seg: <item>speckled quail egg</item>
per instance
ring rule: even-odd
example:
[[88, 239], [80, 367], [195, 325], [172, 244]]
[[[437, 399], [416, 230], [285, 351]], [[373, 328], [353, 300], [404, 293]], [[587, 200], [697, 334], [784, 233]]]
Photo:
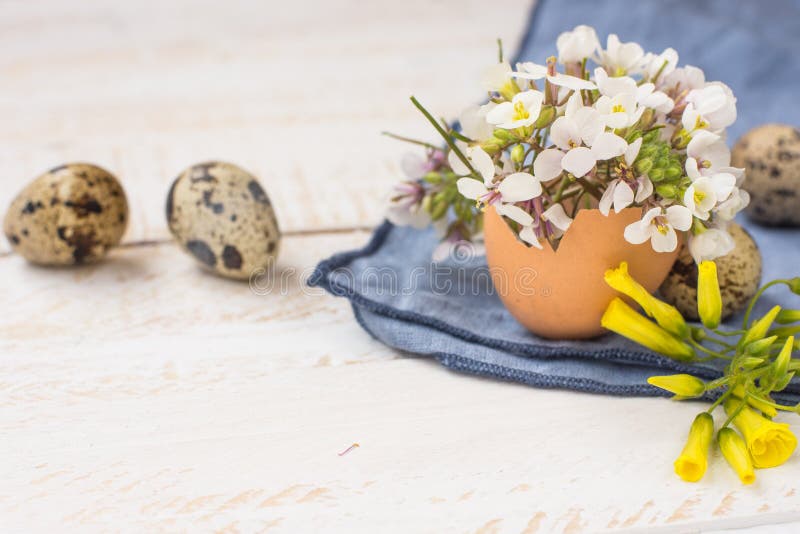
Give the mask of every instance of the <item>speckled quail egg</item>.
[[191, 166], [179, 175], [173, 183], [167, 199], [166, 214], [170, 230], [177, 241], [204, 267], [226, 277], [237, 279], [247, 279], [270, 266], [277, 257], [281, 236], [274, 209], [265, 191], [253, 175], [239, 167], [229, 163], [212, 161]]
[[109, 249], [120, 242], [128, 223], [128, 205], [124, 191], [117, 178], [104, 169], [88, 163], [72, 163], [59, 166], [38, 177], [22, 190], [12, 202], [5, 216], [3, 227], [6, 236], [15, 251], [31, 262], [46, 265], [69, 265], [94, 262], [102, 258]]
[[[717, 268], [723, 306], [722, 317], [724, 319], [744, 309], [759, 287], [762, 269], [761, 255], [755, 242], [749, 234], [737, 224], [731, 224], [728, 229], [734, 239], [735, 247], [728, 255], [716, 259]], [[684, 246], [672, 269], [660, 288], [660, 292], [664, 300], [674, 305], [687, 319], [698, 320], [697, 301], [697, 288], [698, 270], [695, 262], [689, 253], [688, 248]]]
[[746, 168], [746, 179], [742, 187], [750, 194], [751, 200], [746, 212], [752, 220], [766, 225], [783, 226], [800, 226], [800, 210], [797, 205], [800, 201], [800, 130], [791, 126], [779, 124], [768, 124], [752, 129], [737, 141], [732, 152], [732, 165]]

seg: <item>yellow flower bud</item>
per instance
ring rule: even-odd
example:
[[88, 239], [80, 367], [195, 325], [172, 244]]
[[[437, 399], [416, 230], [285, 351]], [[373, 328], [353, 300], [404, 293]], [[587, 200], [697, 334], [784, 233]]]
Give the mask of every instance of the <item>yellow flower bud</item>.
[[776, 318], [776, 322], [782, 324], [790, 324], [796, 322], [800, 322], [800, 310], [790, 310], [782, 309]]
[[794, 346], [794, 337], [788, 337], [783, 347], [777, 357], [773, 365], [772, 376], [777, 379], [783, 378], [783, 376], [787, 373], [789, 364]]
[[706, 327], [712, 329], [719, 326], [722, 310], [722, 303], [720, 289], [718, 281], [716, 262], [706, 260], [701, 262], [698, 267], [698, 281], [697, 298], [698, 312], [702, 322]]
[[[751, 407], [769, 417], [775, 417], [777, 414], [777, 409], [774, 407], [758, 399], [748, 396], [747, 398], [747, 402]], [[745, 390], [742, 385], [738, 385], [733, 389], [733, 394], [737, 403], [741, 401], [745, 396]]]
[[618, 297], [612, 300], [601, 319], [601, 325], [605, 328], [630, 339], [652, 350], [681, 361], [690, 361], [694, 359], [694, 351], [690, 346], [663, 329], [634, 310]]
[[778, 337], [773, 335], [769, 337], [754, 341], [745, 347], [745, 352], [748, 354], [755, 355], [762, 354], [769, 349]]
[[729, 464], [737, 474], [743, 484], [748, 485], [755, 481], [755, 476], [752, 461], [746, 445], [742, 437], [731, 428], [726, 427], [720, 430], [718, 434], [718, 441], [721, 452]]
[[[787, 461], [794, 451], [797, 445], [797, 439], [787, 424], [777, 423], [763, 417], [745, 405], [733, 419], [733, 423], [743, 435], [755, 467], [760, 468], [766, 468], [778, 466]], [[739, 408], [740, 400], [729, 399], [724, 404], [726, 411], [729, 415]]]
[[674, 463], [675, 473], [683, 480], [689, 482], [697, 482], [703, 477], [707, 469], [707, 459], [709, 447], [713, 436], [714, 427], [713, 418], [706, 412], [701, 412], [694, 420], [691, 426], [686, 444], [681, 453]]
[[686, 374], [675, 374], [677, 375], [659, 376], [651, 376], [646, 380], [649, 384], [675, 394], [676, 398], [687, 398], [698, 397], [704, 393], [706, 388], [705, 383], [697, 377]]
[[689, 331], [685, 320], [676, 308], [654, 297], [629, 274], [627, 262], [622, 261], [618, 268], [606, 270], [604, 277], [606, 282], [609, 286], [632, 299], [641, 306], [647, 315], [655, 319], [660, 326], [670, 332], [682, 338], [686, 337]]
[[740, 341], [740, 346], [745, 346], [754, 341], [764, 338], [781, 309], [781, 306], [776, 305], [766, 314], [763, 317], [752, 323], [752, 326], [747, 331]]

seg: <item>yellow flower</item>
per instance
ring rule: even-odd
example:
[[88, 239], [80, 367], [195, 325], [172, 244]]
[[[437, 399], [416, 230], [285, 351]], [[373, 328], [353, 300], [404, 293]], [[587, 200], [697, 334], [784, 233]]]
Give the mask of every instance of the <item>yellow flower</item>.
[[694, 350], [688, 345], [634, 310], [618, 297], [612, 300], [601, 319], [601, 325], [607, 329], [617, 333], [657, 352], [682, 361], [691, 361], [694, 357]]
[[716, 264], [712, 261], [705, 260], [701, 262], [698, 267], [698, 279], [697, 298], [698, 312], [702, 322], [706, 327], [712, 329], [717, 327], [720, 323], [722, 308], [722, 303]]
[[677, 398], [686, 398], [697, 397], [701, 395], [705, 392], [705, 383], [697, 377], [686, 374], [675, 374], [677, 375], [659, 376], [651, 376], [646, 380], [649, 384], [675, 394]]
[[[789, 424], [777, 423], [763, 417], [755, 411], [745, 406], [733, 419], [733, 423], [743, 435], [755, 467], [760, 468], [776, 467], [787, 461], [794, 451], [797, 445], [797, 438], [789, 429]], [[741, 400], [728, 399], [724, 405], [726, 411], [729, 415], [739, 408]]]
[[618, 268], [607, 270], [604, 276], [606, 283], [615, 290], [631, 298], [640, 305], [647, 315], [654, 318], [661, 327], [682, 338], [688, 334], [688, 328], [684, 319], [676, 308], [654, 297], [629, 274], [627, 262], [623, 261]]
[[682, 479], [689, 482], [698, 482], [706, 473], [708, 451], [714, 431], [713, 417], [706, 412], [702, 412], [693, 421], [686, 444], [680, 455], [674, 463], [675, 472]]
[[[768, 416], [769, 417], [775, 417], [777, 414], [777, 409], [774, 407], [758, 399], [747, 396], [747, 402], [750, 406]], [[738, 385], [733, 389], [733, 394], [736, 398], [736, 402], [740, 402], [745, 396], [745, 390], [742, 385]]]
[[740, 346], [743, 347], [752, 342], [764, 338], [773, 322], [781, 310], [780, 306], [776, 305], [766, 314], [761, 318], [753, 322], [751, 327], [747, 331], [740, 341]]
[[752, 461], [746, 445], [742, 437], [731, 428], [726, 427], [720, 430], [718, 434], [718, 441], [721, 452], [729, 464], [737, 474], [743, 484], [748, 485], [753, 483], [755, 478]]

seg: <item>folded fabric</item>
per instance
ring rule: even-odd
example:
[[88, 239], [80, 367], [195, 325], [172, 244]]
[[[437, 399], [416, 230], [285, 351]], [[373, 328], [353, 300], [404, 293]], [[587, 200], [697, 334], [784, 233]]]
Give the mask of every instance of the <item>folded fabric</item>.
[[[357, 321], [378, 340], [397, 349], [434, 358], [454, 370], [520, 382], [540, 387], [561, 388], [617, 395], [660, 395], [664, 392], [645, 383], [648, 375], [688, 372], [710, 379], [721, 375], [721, 367], [712, 364], [686, 365], [653, 353], [615, 334], [586, 341], [552, 341], [536, 337], [514, 321], [492, 290], [484, 258], [452, 258], [439, 265], [431, 262], [431, 253], [438, 241], [433, 232], [396, 227], [385, 221], [364, 249], [340, 254], [320, 263], [308, 282], [351, 301]], [[770, 10], [758, 9], [755, 3], [722, 0], [709, 2], [620, 0], [555, 2], [540, 0], [517, 57], [540, 61], [553, 52], [556, 35], [581, 23], [594, 25], [600, 35], [616, 32], [624, 41], [636, 40], [652, 51], [674, 46], [682, 56], [682, 63], [695, 64], [706, 70], [709, 79], [722, 79], [732, 87], [739, 100], [739, 119], [734, 134], [769, 120], [798, 123], [800, 111], [791, 104], [793, 82], [800, 78], [800, 63], [791, 49], [798, 46], [800, 3], [787, 0], [770, 3]], [[800, 230], [763, 228], [740, 221], [759, 244], [764, 260], [764, 280], [800, 275]], [[800, 309], [800, 297], [776, 290], [763, 297], [756, 311], [763, 312], [774, 304]], [[781, 395], [781, 401], [800, 401], [800, 385], [793, 383]], [[770, 78], [762, 75], [768, 67]]]

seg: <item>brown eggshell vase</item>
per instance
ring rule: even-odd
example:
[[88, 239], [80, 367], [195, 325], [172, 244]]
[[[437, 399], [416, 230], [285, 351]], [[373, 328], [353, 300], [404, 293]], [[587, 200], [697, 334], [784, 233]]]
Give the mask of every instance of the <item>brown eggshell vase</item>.
[[484, 232], [487, 260], [496, 291], [511, 315], [529, 330], [541, 337], [555, 339], [581, 339], [595, 337], [605, 332], [599, 322], [609, 302], [618, 294], [605, 283], [604, 274], [607, 269], [617, 267], [623, 261], [627, 261], [630, 274], [650, 292], [655, 291], [666, 277], [677, 257], [680, 246], [672, 253], [659, 253], [654, 251], [649, 242], [639, 245], [634, 245], [626, 241], [623, 235], [625, 227], [641, 218], [642, 208], [629, 208], [605, 216], [597, 209], [581, 209], [555, 251], [547, 242], [543, 242], [543, 249], [532, 248], [520, 240], [504, 219], [492, 208], [485, 211]]

